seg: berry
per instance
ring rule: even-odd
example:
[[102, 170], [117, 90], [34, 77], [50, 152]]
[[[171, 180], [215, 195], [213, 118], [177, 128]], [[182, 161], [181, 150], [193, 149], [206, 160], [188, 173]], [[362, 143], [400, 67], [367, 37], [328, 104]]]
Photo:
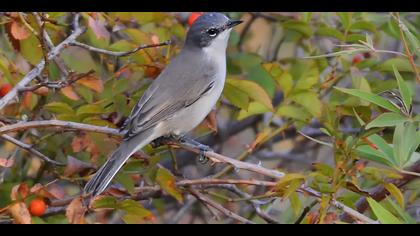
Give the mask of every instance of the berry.
[[40, 216], [44, 214], [47, 207], [47, 206], [43, 199], [38, 198], [33, 200], [32, 200], [30, 204], [29, 210], [30, 210], [31, 215], [36, 216]]
[[188, 19], [188, 25], [190, 26], [194, 23], [196, 19], [202, 15], [202, 13], [200, 12], [195, 12], [191, 13], [191, 14]]
[[2, 85], [1, 84], [0, 91], [0, 97], [2, 97], [6, 95], [12, 88], [12, 86], [10, 84], [6, 83]]
[[352, 64], [355, 65], [359, 64], [361, 61], [362, 63], [363, 57], [361, 54], [358, 54], [354, 56], [352, 60]]

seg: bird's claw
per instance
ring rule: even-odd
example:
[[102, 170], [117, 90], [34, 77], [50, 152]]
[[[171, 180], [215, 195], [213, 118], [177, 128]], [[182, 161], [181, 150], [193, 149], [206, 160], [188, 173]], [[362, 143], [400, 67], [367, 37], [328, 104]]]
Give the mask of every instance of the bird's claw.
[[205, 154], [205, 152], [212, 152], [213, 150], [209, 147], [205, 145], [199, 145], [199, 160], [198, 158], [199, 163], [203, 164], [203, 165], [208, 163], [209, 159]]

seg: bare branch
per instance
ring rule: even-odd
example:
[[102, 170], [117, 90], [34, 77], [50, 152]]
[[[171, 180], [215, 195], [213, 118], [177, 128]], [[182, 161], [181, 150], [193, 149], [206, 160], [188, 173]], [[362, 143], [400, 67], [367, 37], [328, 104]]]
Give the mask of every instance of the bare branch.
[[177, 181], [177, 185], [182, 186], [200, 185], [217, 184], [233, 184], [248, 185], [267, 186], [271, 187], [276, 185], [276, 183], [274, 182], [255, 180], [243, 180], [223, 179], [199, 179], [195, 180], [182, 180], [178, 182]]
[[137, 51], [149, 48], [159, 47], [168, 45], [172, 44], [170, 40], [160, 43], [147, 45], [141, 45], [138, 47], [132, 50], [125, 52], [116, 52], [98, 48], [92, 46], [76, 41], [70, 43], [71, 46], [77, 46], [86, 49], [90, 51], [108, 55], [112, 56], [121, 57], [127, 56], [131, 54], [136, 53]]
[[32, 146], [22, 142], [8, 135], [4, 134], [3, 133], [0, 137], [5, 140], [14, 144], [19, 147], [36, 156], [40, 158], [46, 162], [46, 163], [57, 166], [65, 166], [62, 163], [52, 160], [51, 159], [40, 152], [34, 149]]
[[[0, 99], [0, 110], [4, 108], [18, 93], [18, 91], [26, 86], [34, 79], [41, 74], [47, 62], [43, 60], [34, 68], [22, 79], [18, 82], [14, 88], [7, 93], [4, 97]], [[70, 43], [75, 41], [77, 37], [79, 37], [85, 30], [85, 28], [77, 27], [70, 36], [69, 36], [63, 41], [49, 52], [47, 58], [49, 60], [51, 60], [58, 56]]]

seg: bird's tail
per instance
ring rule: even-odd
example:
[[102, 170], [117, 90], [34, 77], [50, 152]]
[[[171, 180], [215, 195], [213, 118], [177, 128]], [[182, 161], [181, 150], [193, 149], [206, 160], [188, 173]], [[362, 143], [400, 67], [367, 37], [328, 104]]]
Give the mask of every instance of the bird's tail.
[[134, 153], [142, 148], [154, 139], [150, 131], [145, 131], [133, 137], [128, 140], [123, 141], [118, 148], [114, 151], [110, 157], [106, 162], [97, 172], [92, 179], [89, 180], [84, 189], [84, 194], [92, 194], [92, 196], [98, 195], [104, 191], [108, 186], [111, 181], [127, 160]]

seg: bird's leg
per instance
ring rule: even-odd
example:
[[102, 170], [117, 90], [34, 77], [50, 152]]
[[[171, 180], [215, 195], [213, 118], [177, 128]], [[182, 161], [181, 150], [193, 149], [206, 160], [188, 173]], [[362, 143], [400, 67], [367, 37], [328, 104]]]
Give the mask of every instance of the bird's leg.
[[154, 140], [150, 143], [153, 148], [155, 148], [165, 145], [166, 142], [172, 140], [172, 136], [170, 135], [166, 135], [168, 136], [162, 136]]
[[203, 164], [205, 164], [210, 160], [205, 156], [205, 152], [213, 152], [213, 150], [208, 146], [200, 143], [196, 141], [195, 140], [185, 136], [176, 135], [172, 135], [172, 136], [176, 141], [185, 145], [188, 145], [194, 148], [200, 149], [199, 150], [199, 162]]

